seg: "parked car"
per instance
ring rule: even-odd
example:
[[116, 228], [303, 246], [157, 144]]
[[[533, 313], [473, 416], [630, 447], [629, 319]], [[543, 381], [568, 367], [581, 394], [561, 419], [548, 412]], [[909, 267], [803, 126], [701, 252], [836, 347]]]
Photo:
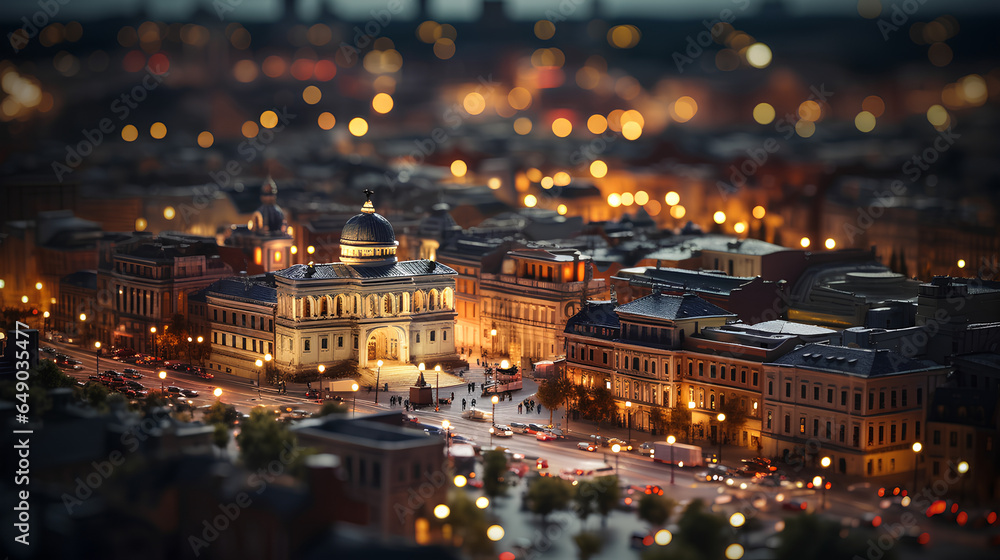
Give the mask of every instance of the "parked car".
[[598, 447], [596, 443], [590, 442], [579, 442], [577, 445], [578, 449], [592, 452], [596, 452]]
[[529, 423], [528, 426], [529, 429], [527, 433], [535, 434], [540, 431], [544, 431], [550, 428], [551, 426], [534, 423]]
[[509, 424], [513, 432], [525, 434], [523, 433], [528, 433], [528, 425], [524, 423], [516, 422], [512, 422]]
[[543, 431], [554, 439], [558, 440], [567, 439], [565, 435], [561, 430], [557, 429], [545, 429]]
[[512, 437], [513, 431], [510, 426], [504, 425], [495, 425], [494, 428], [494, 437]]
[[133, 379], [139, 379], [143, 377], [141, 373], [137, 369], [131, 368], [124, 368], [121, 374], [127, 377]]
[[180, 387], [174, 386], [168, 386], [167, 385], [166, 390], [168, 393], [181, 394], [182, 390]]
[[646, 456], [651, 456], [654, 452], [654, 447], [653, 442], [645, 442], [635, 448], [639, 454]]
[[311, 399], [317, 399], [322, 398], [322, 392], [318, 389], [310, 389], [305, 392], [306, 398]]
[[790, 499], [782, 501], [782, 509], [791, 511], [802, 512], [806, 511], [808, 506], [806, 501], [794, 499]]
[[617, 443], [622, 451], [629, 451], [633, 448], [631, 445], [623, 440], [616, 438], [610, 438], [606, 440], [609, 447], [613, 446]]
[[190, 389], [181, 389], [180, 394], [188, 398], [193, 398], [198, 397], [199, 393], [198, 391]]
[[554, 435], [549, 432], [545, 430], [540, 431], [536, 432], [536, 440], [541, 441], [552, 441], [558, 439]]
[[537, 458], [536, 463], [536, 469], [545, 469], [549, 468], [549, 464], [547, 460], [543, 458]]

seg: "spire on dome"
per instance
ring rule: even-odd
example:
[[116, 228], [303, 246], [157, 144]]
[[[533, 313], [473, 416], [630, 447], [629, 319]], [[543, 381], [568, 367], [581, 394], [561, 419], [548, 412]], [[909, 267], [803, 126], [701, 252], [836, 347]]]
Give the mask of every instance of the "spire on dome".
[[374, 207], [371, 201], [371, 197], [375, 192], [367, 188], [362, 192], [366, 195], [367, 199], [361, 210], [364, 213], [371, 214], [375, 213]]

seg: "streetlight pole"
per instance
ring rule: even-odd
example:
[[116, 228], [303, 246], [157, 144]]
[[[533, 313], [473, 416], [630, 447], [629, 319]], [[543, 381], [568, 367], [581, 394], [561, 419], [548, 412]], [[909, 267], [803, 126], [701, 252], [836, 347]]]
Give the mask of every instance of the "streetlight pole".
[[611, 449], [615, 455], [616, 461], [615, 472], [615, 476], [619, 476], [619, 453], [621, 449], [620, 444], [615, 443]]
[[187, 343], [188, 363], [190, 365], [194, 365], [190, 363], [193, 361], [191, 359], [191, 343], [193, 342], [193, 338], [189, 335], [187, 338]]
[[692, 411], [692, 416], [689, 420], [689, 444], [693, 444], [693, 411], [696, 405], [694, 401], [688, 401], [688, 407], [689, 411]]
[[47, 326], [48, 320], [50, 316], [50, 312], [49, 311], [45, 311], [44, 313], [43, 311], [43, 323], [42, 336], [43, 340], [45, 337], [45, 333], [47, 329]]
[[726, 418], [725, 414], [720, 413], [716, 416], [719, 423], [718, 438], [719, 447], [718, 462], [721, 466], [722, 458], [722, 442], [723, 438], [722, 434], [723, 428], [723, 423]]
[[161, 398], [165, 397], [164, 382], [167, 375], [166, 370], [163, 370], [159, 371], [158, 376], [161, 380]]
[[380, 379], [380, 370], [383, 364], [383, 360], [379, 359], [377, 362], [377, 374], [375, 392], [375, 399], [374, 401], [376, 405], [378, 402], [378, 395]]
[[[826, 510], [826, 493], [827, 481], [825, 475], [821, 479], [822, 489], [822, 493], [821, 510]], [[829, 456], [826, 456], [821, 459], [821, 466], [825, 469], [829, 467], [832, 461]]]
[[632, 404], [630, 401], [626, 401], [625, 405], [626, 407], [626, 420], [628, 431], [627, 444], [631, 444], [631, 410]]
[[436, 373], [436, 388], [435, 407], [435, 411], [438, 412], [439, 408], [440, 401], [439, 400], [440, 396], [439, 391], [440, 387], [439, 382], [439, 376], [441, 369], [441, 365], [435, 365], [434, 369]]
[[260, 376], [261, 370], [264, 362], [260, 359], [255, 360], [255, 365], [257, 368], [257, 381], [258, 397], [258, 401], [262, 400], [261, 399]]
[[101, 341], [96, 341], [94, 342], [96, 361], [96, 372], [99, 376], [100, 374], [99, 362], [101, 351]]
[[156, 348], [156, 334], [157, 330], [155, 326], [151, 327], [150, 328], [151, 337], [152, 345], [153, 357], [155, 358], [157, 357]]
[[217, 387], [213, 392], [214, 395], [218, 400], [221, 404], [221, 397], [223, 393], [222, 389]]
[[356, 394], [359, 389], [359, 385], [356, 383], [352, 383], [352, 390], [353, 394], [352, 399], [352, 418], [356, 416]]
[[919, 454], [922, 450], [922, 445], [919, 441], [913, 443], [911, 447], [914, 453], [914, 466], [913, 485], [911, 494], [915, 496], [917, 491], [918, 462]]
[[671, 468], [671, 476], [670, 483], [672, 486], [675, 482], [675, 474], [674, 451], [674, 443], [676, 442], [676, 438], [672, 435], [667, 437], [667, 442], [671, 447], [671, 454], [670, 458]]
[[495, 393], [491, 398], [492, 407], [491, 418], [491, 448], [492, 446], [492, 436], [494, 429], [492, 429], [496, 426], [495, 415], [495, 407], [499, 400], [499, 398]]
[[962, 477], [962, 482], [961, 489], [960, 500], [964, 502], [965, 498], [966, 475], [969, 469], [969, 463], [963, 460], [956, 465], [956, 470]]

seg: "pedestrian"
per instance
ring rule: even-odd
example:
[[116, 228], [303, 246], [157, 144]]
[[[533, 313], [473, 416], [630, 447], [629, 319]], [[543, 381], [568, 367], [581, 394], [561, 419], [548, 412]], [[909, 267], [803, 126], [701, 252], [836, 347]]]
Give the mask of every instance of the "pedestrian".
[[480, 360], [481, 359], [477, 358], [477, 366], [480, 366]]
[[451, 401], [453, 402], [455, 398], [455, 396], [454, 392], [451, 392]]
[[465, 398], [463, 398], [461, 402], [462, 406], [462, 411], [465, 411], [467, 403]]
[[475, 408], [476, 404], [476, 400], [474, 397], [471, 401], [472, 407]]
[[518, 406], [518, 414], [522, 414], [523, 404], [519, 403]]
[[538, 413], [541, 414], [542, 412], [542, 406], [540, 403], [538, 406]]

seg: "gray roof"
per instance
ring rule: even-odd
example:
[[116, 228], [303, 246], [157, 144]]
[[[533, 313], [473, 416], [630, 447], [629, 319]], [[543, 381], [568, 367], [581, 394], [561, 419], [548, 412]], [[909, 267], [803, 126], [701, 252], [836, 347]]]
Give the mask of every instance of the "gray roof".
[[615, 277], [626, 279], [631, 282], [657, 284], [673, 289], [678, 288], [695, 291], [706, 292], [723, 295], [729, 295], [733, 290], [755, 280], [751, 277], [736, 277], [727, 275], [719, 271], [697, 271], [674, 268], [637, 267], [624, 269], [616, 273]]
[[577, 325], [582, 326], [590, 326], [614, 329], [619, 329], [620, 325], [618, 317], [615, 311], [615, 303], [612, 301], [587, 301], [585, 307], [568, 320], [565, 328], [565, 332], [574, 332]]
[[264, 276], [255, 276], [244, 279], [239, 277], [226, 278], [215, 282], [205, 289], [205, 296], [219, 297], [252, 301], [261, 304], [276, 304], [276, 289], [272, 281], [269, 285]]
[[422, 259], [421, 260], [403, 261], [383, 266], [353, 266], [342, 263], [329, 263], [315, 264], [310, 272], [310, 265], [298, 264], [273, 273], [283, 278], [294, 280], [309, 279], [365, 279], [458, 274], [448, 266], [430, 260]]
[[931, 361], [910, 359], [895, 351], [844, 347], [821, 344], [809, 344], [792, 351], [773, 362], [774, 364], [821, 371], [828, 371], [863, 377], [874, 377], [938, 369], [944, 367]]
[[655, 318], [675, 320], [703, 317], [736, 317], [736, 315], [693, 294], [669, 295], [656, 293], [634, 300], [615, 309], [616, 313], [625, 313]]
[[60, 278], [60, 285], [70, 285], [79, 287], [90, 290], [96, 290], [97, 281], [97, 272], [93, 270], [85, 270], [81, 271], [78, 271]]
[[803, 335], [824, 335], [833, 334], [837, 332], [836, 330], [818, 326], [782, 320], [774, 320], [757, 323], [748, 326], [749, 329], [768, 332], [778, 334]]

